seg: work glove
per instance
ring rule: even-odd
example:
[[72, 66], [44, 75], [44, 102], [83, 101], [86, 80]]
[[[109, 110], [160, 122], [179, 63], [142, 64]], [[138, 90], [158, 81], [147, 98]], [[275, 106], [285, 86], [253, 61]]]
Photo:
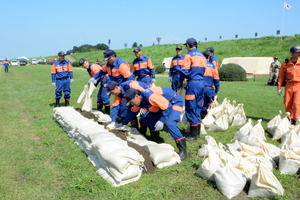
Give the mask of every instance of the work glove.
[[70, 79], [70, 83], [73, 83], [74, 81], [74, 79]]
[[147, 111], [144, 109], [140, 109], [139, 114], [141, 115], [145, 115]]
[[169, 82], [172, 82], [172, 78], [170, 76], [168, 79]]
[[129, 126], [125, 125], [124, 125], [121, 123], [116, 125], [116, 129], [122, 131], [130, 131], [131, 129]]
[[152, 84], [156, 82], [157, 81], [153, 78], [152, 77], [151, 82]]
[[116, 128], [115, 124], [117, 123], [114, 122], [112, 122], [105, 127], [109, 130], [115, 129]]
[[55, 87], [56, 87], [56, 83], [54, 82], [52, 82], [52, 86]]
[[97, 82], [95, 78], [91, 78], [90, 80], [89, 78], [88, 84], [93, 83], [95, 86], [97, 83]]
[[157, 121], [154, 127], [155, 127], [155, 131], [159, 131], [162, 130], [164, 125], [163, 122], [159, 121]]
[[279, 96], [282, 94], [282, 90], [281, 89], [277, 89], [279, 90], [277, 91]]

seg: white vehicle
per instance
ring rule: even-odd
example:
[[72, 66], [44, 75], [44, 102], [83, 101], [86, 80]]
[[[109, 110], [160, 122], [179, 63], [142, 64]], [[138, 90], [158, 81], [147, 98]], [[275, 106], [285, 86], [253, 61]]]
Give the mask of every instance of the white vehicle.
[[32, 65], [34, 65], [38, 64], [38, 60], [36, 59], [32, 59], [31, 62]]
[[13, 66], [18, 66], [19, 65], [19, 61], [17, 60], [12, 60], [10, 62], [12, 67]]

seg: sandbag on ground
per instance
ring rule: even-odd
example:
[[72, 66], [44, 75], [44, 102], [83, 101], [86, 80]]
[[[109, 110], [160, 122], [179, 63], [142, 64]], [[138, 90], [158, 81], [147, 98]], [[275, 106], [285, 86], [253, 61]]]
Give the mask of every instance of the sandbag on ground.
[[[71, 138], [73, 140], [81, 147], [88, 156], [89, 160], [97, 169], [97, 173], [114, 186], [119, 186], [138, 180], [141, 175], [144, 158], [134, 149], [129, 147], [126, 142], [104, 129], [103, 125], [98, 124], [92, 120], [84, 117], [72, 107], [58, 107], [53, 110], [53, 118], [61, 125]], [[86, 131], [91, 127], [96, 131]]]

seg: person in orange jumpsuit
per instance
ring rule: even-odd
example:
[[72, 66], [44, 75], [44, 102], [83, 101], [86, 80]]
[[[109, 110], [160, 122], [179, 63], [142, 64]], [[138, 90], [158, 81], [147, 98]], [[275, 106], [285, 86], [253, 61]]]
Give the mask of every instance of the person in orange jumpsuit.
[[290, 113], [291, 124], [295, 125], [296, 121], [297, 121], [300, 114], [300, 58], [300, 46], [294, 46], [290, 48], [290, 52], [291, 58], [286, 60], [281, 66], [279, 74], [278, 83], [277, 90], [278, 88], [278, 95], [282, 94], [281, 86], [283, 85], [284, 81], [286, 82], [284, 98], [284, 103], [286, 111]]

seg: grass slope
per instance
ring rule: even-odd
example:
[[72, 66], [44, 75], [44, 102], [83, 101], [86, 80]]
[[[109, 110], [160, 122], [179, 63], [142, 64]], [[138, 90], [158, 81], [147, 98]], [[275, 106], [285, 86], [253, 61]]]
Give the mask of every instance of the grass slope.
[[[284, 62], [284, 59], [289, 57], [289, 51], [290, 47], [300, 44], [300, 35], [296, 34], [295, 36], [288, 36], [278, 37], [272, 36], [264, 37], [253, 39], [246, 39], [230, 40], [206, 42], [200, 43], [198, 49], [203, 52], [207, 47], [214, 47], [216, 56], [221, 65], [223, 58], [236, 57], [279, 57], [279, 62]], [[180, 44], [159, 45], [146, 47], [142, 47], [143, 55], [144, 55], [152, 59], [154, 65], [156, 66], [162, 64], [164, 58], [169, 57], [175, 56], [175, 47], [178, 45], [182, 45], [185, 41]], [[91, 62], [95, 62], [97, 59], [102, 60], [103, 58], [103, 51], [94, 51], [90, 52], [73, 54], [72, 55], [77, 61], [81, 58], [85, 58]], [[135, 58], [131, 48], [124, 49], [116, 50], [117, 56], [121, 58], [130, 64]], [[183, 54], [186, 54], [186, 49], [183, 47]], [[57, 57], [55, 56], [47, 56], [50, 57]]]
[[[61, 127], [53, 120], [52, 115], [54, 100], [54, 89], [51, 85], [50, 72], [51, 65], [38, 65], [36, 66], [21, 66], [11, 67], [6, 74], [2, 68], [0, 72], [0, 90], [2, 98], [0, 100], [0, 133], [1, 137], [0, 144], [0, 199], [116, 199], [226, 199], [218, 190], [215, 183], [209, 182], [194, 174], [196, 170], [204, 160], [196, 156], [197, 152], [204, 141], [204, 134], [196, 141], [187, 142], [188, 158], [180, 164], [158, 170], [151, 174], [143, 174], [138, 181], [119, 187], [112, 187], [104, 180], [96, 174], [96, 170], [88, 160], [86, 156], [76, 144], [72, 141]], [[254, 126], [258, 119], [262, 119], [264, 128], [267, 122], [278, 114], [278, 110], [283, 110], [283, 97], [278, 96], [275, 87], [265, 86], [268, 77], [260, 77], [255, 80], [251, 79], [246, 82], [221, 82], [221, 87], [219, 98], [221, 102], [225, 97], [238, 103], [243, 103], [247, 118], [252, 118]], [[273, 171], [285, 189], [284, 197], [277, 197], [274, 199], [300, 199], [300, 184], [298, 175], [281, 175], [277, 169]], [[74, 71], [75, 81], [72, 85], [71, 106], [78, 108], [76, 101], [89, 78], [85, 70], [77, 67]], [[231, 127], [225, 132], [208, 132], [216, 141], [224, 144], [229, 143], [240, 127]], [[161, 136], [165, 142], [175, 147], [175, 143], [167, 132], [162, 131]], [[157, 77], [157, 85], [167, 87], [171, 86], [165, 77]], [[233, 199], [247, 199], [248, 185], [243, 192]], [[278, 146], [279, 141], [272, 141], [270, 136], [266, 133], [267, 141]], [[187, 125], [180, 123], [180, 127], [183, 133]]]

